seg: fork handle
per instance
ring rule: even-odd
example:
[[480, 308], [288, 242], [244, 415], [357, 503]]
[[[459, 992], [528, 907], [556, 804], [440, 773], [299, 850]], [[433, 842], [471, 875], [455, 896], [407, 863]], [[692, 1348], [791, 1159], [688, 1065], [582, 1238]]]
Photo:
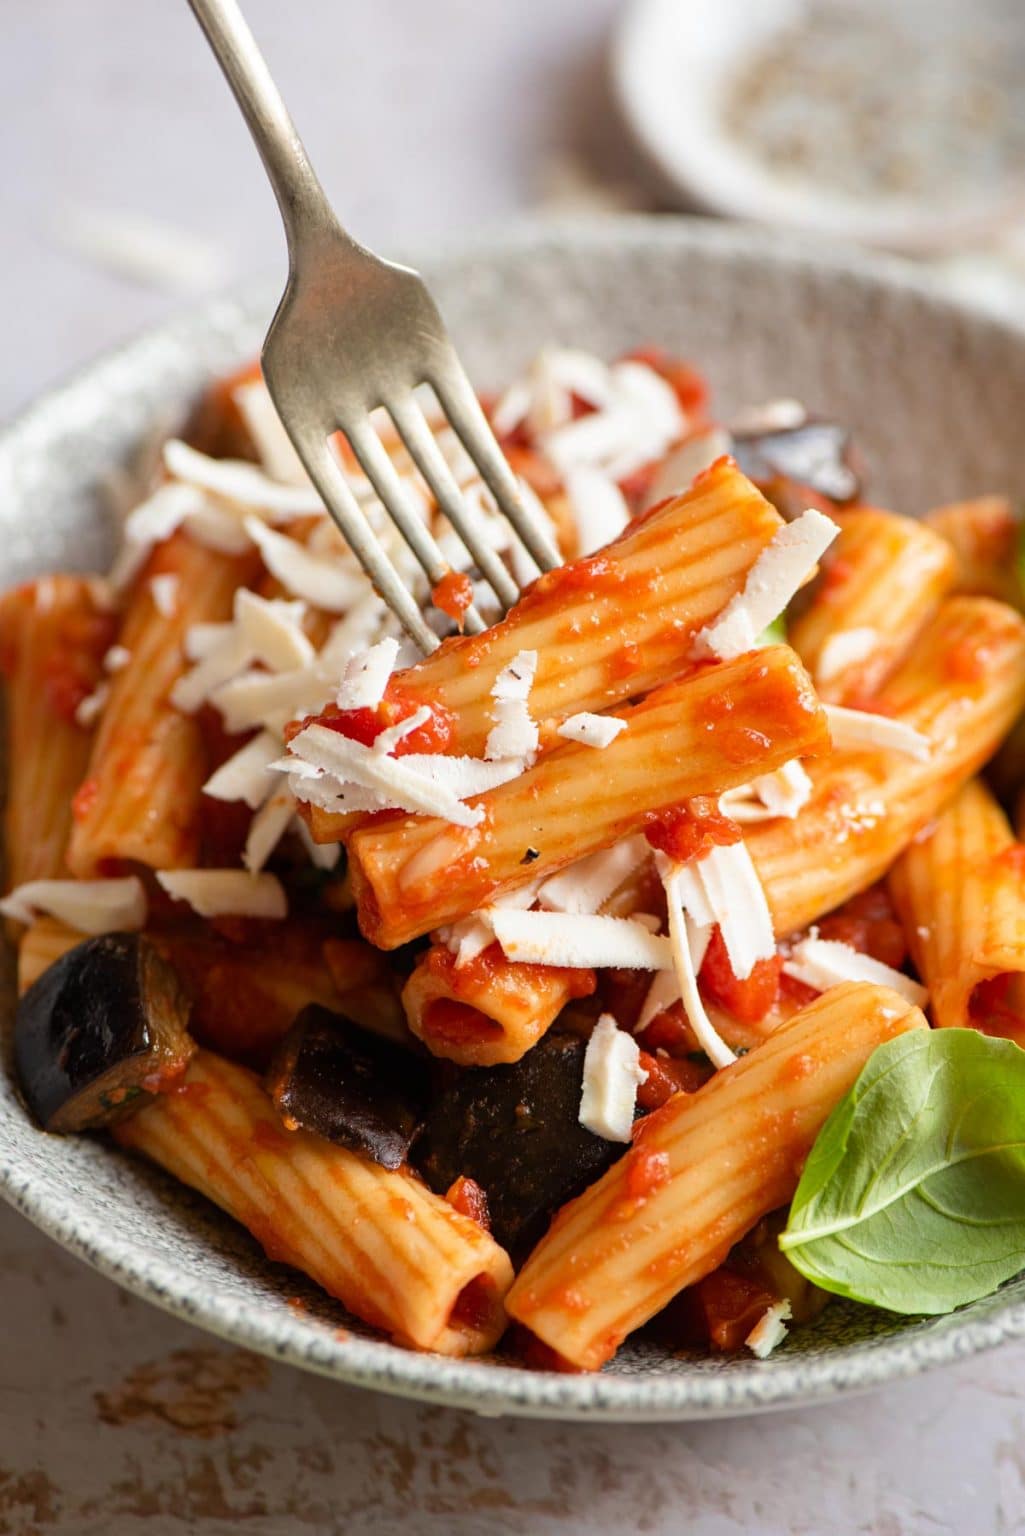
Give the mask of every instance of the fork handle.
[[236, 0], [188, 0], [191, 7], [213, 51], [243, 113], [274, 190], [285, 228], [291, 257], [300, 244], [322, 232], [346, 235], [339, 225], [284, 102]]

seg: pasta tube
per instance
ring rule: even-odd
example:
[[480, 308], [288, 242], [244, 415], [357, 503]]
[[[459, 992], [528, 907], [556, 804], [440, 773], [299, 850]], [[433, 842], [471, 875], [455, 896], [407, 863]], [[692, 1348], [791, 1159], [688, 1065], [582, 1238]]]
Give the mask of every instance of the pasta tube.
[[[433, 1054], [471, 1067], [517, 1061], [540, 1039], [570, 1001], [593, 992], [596, 978], [591, 970], [509, 961], [494, 943], [473, 960], [459, 966], [447, 946], [436, 941], [419, 958], [401, 995], [408, 1025]], [[621, 883], [599, 910], [608, 915], [624, 917], [657, 904], [650, 901], [655, 876], [648, 858]]]
[[572, 998], [590, 994], [596, 985], [592, 970], [519, 963], [507, 960], [495, 943], [474, 959], [458, 967], [455, 955], [443, 944], [435, 943], [421, 956], [403, 991], [402, 998], [410, 1028], [435, 1054], [471, 1067], [517, 1061], [537, 1042]]
[[974, 1023], [1025, 1043], [1025, 850], [1016, 841], [1008, 820], [988, 789], [976, 779], [966, 785], [925, 836], [911, 843], [892, 869], [888, 885], [904, 927], [914, 963], [929, 990], [933, 1022], [940, 1027], [969, 1027]]
[[842, 531], [825, 558], [808, 606], [788, 625], [788, 640], [804, 661], [824, 702], [846, 703], [872, 694], [897, 664], [940, 601], [953, 589], [957, 572], [955, 554], [945, 539], [919, 521], [884, 511], [866, 509], [834, 515]]
[[[115, 675], [89, 764], [88, 777], [69, 845], [68, 862], [73, 874], [88, 879], [128, 860], [160, 870], [194, 865], [199, 850], [201, 790], [207, 771], [199, 724], [170, 704], [169, 694], [185, 668], [184, 635], [193, 624], [230, 618], [234, 590], [253, 572], [255, 556], [228, 556], [200, 546], [179, 532], [158, 547], [133, 593], [119, 640], [130, 655], [125, 667]], [[170, 614], [159, 611], [149, 579], [165, 574], [177, 577], [175, 606]]]
[[405, 1344], [450, 1355], [478, 1354], [493, 1346], [506, 1324], [502, 1302], [512, 1277], [511, 1261], [488, 1233], [405, 1170], [391, 1171], [304, 1131], [286, 1131], [256, 1076], [202, 1049], [195, 1055], [179, 1091], [158, 1097], [113, 1130], [117, 1142], [143, 1154], [209, 1198], [248, 1228], [271, 1259], [301, 1269], [356, 1315]]
[[[783, 523], [776, 512], [730, 461], [721, 460], [698, 478], [691, 490], [628, 526], [620, 538], [599, 553], [538, 578], [504, 621], [480, 635], [450, 639], [436, 653], [396, 677], [396, 686], [411, 703], [431, 705], [453, 722], [449, 751], [481, 756], [492, 723], [490, 690], [499, 672], [523, 650], [537, 650], [538, 667], [530, 698], [531, 713], [540, 721], [557, 721], [577, 711], [604, 710], [647, 691], [679, 672], [689, 659], [693, 635], [742, 588], [749, 569]], [[309, 807], [310, 824], [318, 841], [335, 841], [357, 824], [357, 818]]]
[[7, 684], [8, 789], [4, 823], [7, 880], [11, 886], [67, 874], [65, 855], [72, 822], [72, 801], [86, 773], [92, 730], [75, 719], [84, 701], [95, 694], [103, 676], [103, 658], [113, 638], [114, 619], [97, 608], [91, 581], [81, 576], [57, 575], [27, 583], [6, 594], [0, 602], [0, 658]]
[[1025, 599], [1015, 557], [1020, 525], [1007, 498], [998, 494], [940, 506], [927, 514], [924, 522], [949, 542], [954, 552], [957, 564], [957, 591], [966, 594], [994, 597], [1021, 607]]
[[745, 1056], [719, 1072], [694, 1094], [677, 1094], [643, 1122], [633, 1146], [600, 1180], [562, 1210], [521, 1271], [507, 1299], [508, 1313], [579, 1368], [596, 1370], [613, 1355], [624, 1338], [658, 1312], [677, 1293], [721, 1265], [731, 1247], [763, 1217], [792, 1199], [804, 1160], [829, 1113], [853, 1084], [875, 1047], [909, 1029], [927, 1027], [922, 1013], [887, 988], [851, 983], [828, 991]]
[[436, 818], [397, 819], [358, 830], [349, 843], [350, 868], [362, 933], [386, 950], [479, 909], [492, 896], [553, 872], [638, 830], [647, 816], [695, 795], [717, 794], [798, 755], [821, 750], [826, 742], [825, 718], [802, 667], [788, 646], [749, 652], [733, 661], [701, 669], [658, 689], [637, 705], [619, 712], [628, 725], [604, 750], [570, 743], [543, 756], [533, 769], [471, 802], [485, 812], [477, 827], [457, 827]]
[[1009, 607], [983, 598], [956, 597], [943, 603], [909, 655], [870, 704], [872, 709], [918, 729], [931, 739], [932, 751], [926, 762], [880, 750], [835, 752], [808, 765], [814, 791], [795, 819], [770, 821], [752, 828], [744, 838], [767, 895], [777, 937], [809, 924], [882, 876], [898, 855], [988, 759], [1025, 705], [1025, 623]]

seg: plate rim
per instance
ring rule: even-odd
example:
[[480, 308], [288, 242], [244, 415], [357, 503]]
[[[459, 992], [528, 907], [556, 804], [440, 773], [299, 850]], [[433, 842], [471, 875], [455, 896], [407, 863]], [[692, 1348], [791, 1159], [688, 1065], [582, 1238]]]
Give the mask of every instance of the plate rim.
[[[495, 1363], [412, 1352], [382, 1340], [350, 1336], [341, 1340], [312, 1319], [254, 1304], [244, 1309], [230, 1297], [199, 1298], [182, 1292], [180, 1266], [141, 1257], [113, 1231], [83, 1219], [72, 1201], [42, 1178], [34, 1180], [0, 1152], [0, 1196], [69, 1252], [133, 1294], [234, 1344], [346, 1383], [482, 1414], [615, 1422], [667, 1421], [734, 1416], [823, 1402], [869, 1390], [1025, 1337], [1025, 1302], [996, 1302], [984, 1316], [972, 1315], [978, 1304], [917, 1329], [793, 1359], [738, 1360], [716, 1374], [685, 1368], [663, 1375], [562, 1375]], [[976, 329], [1025, 344], [1025, 322], [995, 317], [943, 292], [938, 281], [896, 257], [850, 251], [826, 242], [699, 218], [636, 216], [522, 220], [420, 253], [427, 276], [472, 261], [542, 255], [547, 247], [572, 245], [584, 255], [609, 247], [649, 250], [654, 246], [780, 264], [797, 273], [852, 279], [875, 291], [901, 289], [927, 306], [961, 316]], [[68, 398], [165, 340], [181, 343], [213, 333], [227, 316], [255, 322], [261, 308], [270, 314], [274, 287], [261, 278], [240, 283], [104, 351], [45, 389], [0, 430], [0, 477], [25, 440]], [[6, 1067], [0, 1067], [4, 1091], [0, 1114], [20, 1116], [30, 1134], [42, 1135], [28, 1121]]]

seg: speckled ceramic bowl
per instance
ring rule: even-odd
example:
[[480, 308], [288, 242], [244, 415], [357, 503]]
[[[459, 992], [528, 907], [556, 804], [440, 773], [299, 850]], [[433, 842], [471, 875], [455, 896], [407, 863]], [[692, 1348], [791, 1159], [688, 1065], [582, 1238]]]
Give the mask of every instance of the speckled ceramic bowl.
[[[476, 380], [499, 383], [543, 341], [555, 339], [610, 354], [650, 339], [696, 359], [707, 370], [724, 410], [777, 395], [794, 395], [851, 423], [871, 465], [873, 496], [904, 511], [994, 488], [1025, 496], [1019, 411], [1025, 399], [1025, 334], [950, 306], [901, 266], [818, 254], [748, 231], [697, 223], [633, 220], [517, 230], [426, 264], [429, 276]], [[627, 1345], [609, 1368], [594, 1377], [531, 1373], [495, 1359], [465, 1362], [405, 1352], [371, 1335], [295, 1274], [267, 1262], [245, 1233], [172, 1181], [93, 1140], [46, 1137], [27, 1118], [8, 1073], [0, 1073], [0, 1187], [9, 1200], [62, 1245], [134, 1292], [228, 1339], [339, 1379], [492, 1414], [618, 1419], [669, 1419], [738, 1414], [858, 1391], [1025, 1335], [1025, 1278], [951, 1317], [917, 1323], [835, 1303], [815, 1326], [797, 1331], [769, 1361], [677, 1359], [648, 1345]], [[0, 439], [0, 584], [52, 568], [101, 566], [112, 551], [111, 490], [124, 491], [126, 467], [156, 425], [166, 427], [208, 377], [256, 351], [274, 295], [265, 290], [217, 302], [108, 356], [39, 402]]]

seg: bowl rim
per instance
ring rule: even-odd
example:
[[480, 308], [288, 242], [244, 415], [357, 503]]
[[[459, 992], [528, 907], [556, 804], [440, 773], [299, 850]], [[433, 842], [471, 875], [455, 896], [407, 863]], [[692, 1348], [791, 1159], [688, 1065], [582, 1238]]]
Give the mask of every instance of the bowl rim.
[[[0, 1195], [63, 1247], [132, 1293], [231, 1342], [346, 1383], [485, 1414], [623, 1422], [731, 1416], [816, 1402], [871, 1389], [1025, 1336], [1025, 1302], [993, 1298], [980, 1316], [980, 1303], [919, 1328], [798, 1357], [738, 1360], [715, 1372], [684, 1367], [671, 1373], [568, 1375], [529, 1371], [505, 1364], [421, 1354], [353, 1334], [341, 1339], [317, 1322], [277, 1306], [242, 1305], [230, 1297], [196, 1296], [194, 1287], [182, 1288], [179, 1265], [142, 1257], [107, 1224], [82, 1216], [69, 1192], [53, 1188], [47, 1176], [33, 1178], [0, 1153]], [[472, 262], [543, 257], [546, 250], [571, 248], [582, 257], [610, 249], [644, 252], [654, 248], [783, 265], [796, 276], [854, 280], [870, 291], [899, 290], [916, 297], [928, 311], [960, 315], [979, 330], [1025, 345], [1025, 323], [999, 319], [945, 293], [935, 279], [895, 257], [866, 254], [758, 228], [690, 218], [638, 216], [527, 220], [438, 247], [421, 260], [428, 276]], [[87, 386], [103, 383], [161, 339], [186, 343], [216, 331], [219, 317], [243, 315], [250, 323], [271, 310], [274, 289], [263, 280], [237, 286], [107, 350], [34, 398], [0, 433], [0, 476], [63, 403]], [[12, 1092], [0, 1114], [26, 1117]]]
[[[1025, 192], [1011, 180], [959, 210], [936, 214], [923, 200], [891, 205], [885, 198], [838, 193], [825, 187], [791, 181], [756, 163], [722, 129], [704, 96], [685, 107], [697, 132], [675, 131], [667, 122], [660, 92], [650, 90], [651, 53], [674, 42], [666, 33], [677, 14], [671, 0], [628, 0], [613, 27], [609, 60], [610, 81], [617, 108], [638, 153], [661, 188], [676, 202], [730, 219], [752, 219], [823, 238], [856, 240], [871, 248], [920, 255], [947, 253], [1003, 232], [1025, 212]], [[781, 25], [790, 19], [790, 6], [775, 2]], [[742, 37], [734, 63], [744, 56]]]

